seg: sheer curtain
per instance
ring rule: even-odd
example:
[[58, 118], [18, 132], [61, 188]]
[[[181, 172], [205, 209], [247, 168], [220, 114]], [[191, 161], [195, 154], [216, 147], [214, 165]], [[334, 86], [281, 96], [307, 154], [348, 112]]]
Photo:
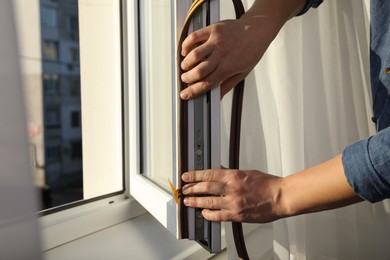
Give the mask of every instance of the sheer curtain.
[[[317, 9], [313, 9], [303, 16], [292, 19], [278, 35], [259, 64], [247, 79], [244, 101], [241, 147], [241, 169], [256, 169], [280, 176], [285, 176], [327, 160], [343, 151], [345, 146], [374, 133], [374, 126], [371, 120], [371, 101], [369, 79], [369, 8], [365, 0], [327, 0]], [[373, 204], [363, 203], [345, 208], [280, 220], [264, 226], [268, 231], [259, 232], [259, 243], [248, 241], [248, 250], [252, 259], [388, 259], [390, 254], [389, 242], [390, 220], [389, 201]], [[224, 127], [223, 138], [227, 138], [229, 126], [230, 100], [226, 97], [223, 103], [224, 110], [223, 121]], [[269, 247], [261, 252], [259, 248], [264, 247], [264, 240]], [[246, 7], [250, 6], [253, 1], [246, 1]]]

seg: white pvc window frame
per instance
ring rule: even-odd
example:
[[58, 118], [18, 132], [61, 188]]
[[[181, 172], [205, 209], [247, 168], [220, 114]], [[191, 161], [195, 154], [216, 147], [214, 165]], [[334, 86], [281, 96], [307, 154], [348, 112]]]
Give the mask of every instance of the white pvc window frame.
[[[140, 139], [140, 128], [130, 127], [135, 125], [139, 126], [141, 113], [140, 104], [140, 73], [139, 62], [135, 62], [140, 60], [139, 45], [139, 20], [138, 5], [137, 1], [128, 1], [125, 6], [126, 14], [125, 21], [127, 29], [125, 33], [127, 39], [125, 49], [127, 61], [124, 63], [128, 65], [124, 68], [126, 77], [125, 82], [125, 96], [127, 101], [125, 108], [127, 112], [126, 119], [127, 138], [126, 142], [127, 146], [126, 150], [128, 155], [128, 160], [127, 164], [129, 175], [129, 179], [130, 195], [134, 198], [167, 229], [178, 238], [178, 220], [177, 206], [172, 194], [160, 187], [152, 181], [141, 174], [140, 169], [141, 154], [140, 149], [141, 144]], [[176, 167], [177, 163], [176, 154], [176, 130], [173, 137], [174, 146], [174, 160], [172, 172], [170, 178], [177, 188]], [[173, 129], [176, 129], [176, 123], [175, 106], [174, 104], [173, 119]], [[171, 63], [172, 71], [175, 71], [175, 65]], [[174, 6], [174, 1], [172, 1], [172, 9]], [[173, 133], [166, 133], [170, 135]]]
[[[178, 206], [175, 201], [171, 192], [165, 190], [151, 180], [141, 174], [140, 164], [141, 158], [141, 132], [140, 128], [128, 127], [130, 125], [140, 125], [142, 113], [140, 103], [140, 88], [146, 88], [149, 86], [141, 86], [140, 63], [140, 59], [141, 55], [139, 46], [141, 31], [147, 28], [140, 28], [139, 10], [140, 10], [138, 1], [126, 2], [127, 6], [125, 7], [126, 13], [125, 21], [127, 29], [125, 33], [127, 41], [125, 45], [127, 61], [123, 62], [128, 66], [124, 69], [127, 76], [125, 80], [125, 94], [127, 107], [125, 108], [127, 121], [126, 132], [127, 133], [126, 148], [129, 160], [127, 165], [129, 174], [130, 195], [134, 197], [137, 201], [165, 227], [175, 236], [179, 239], [178, 214]], [[172, 60], [171, 68], [172, 74], [172, 80], [171, 84], [175, 86], [175, 90], [171, 93], [173, 97], [172, 116], [172, 125], [173, 133], [166, 133], [166, 135], [173, 135], [172, 141], [173, 145], [172, 157], [173, 159], [171, 172], [169, 177], [175, 187], [179, 186], [180, 179], [178, 179], [178, 137], [177, 124], [179, 116], [178, 105], [179, 100], [177, 95], [179, 87], [177, 83], [176, 56], [177, 44], [188, 9], [192, 2], [191, 0], [184, 1], [170, 1], [171, 14], [173, 15], [171, 22], [171, 29], [172, 35], [168, 35], [173, 43]], [[143, 104], [144, 107], [149, 104]]]

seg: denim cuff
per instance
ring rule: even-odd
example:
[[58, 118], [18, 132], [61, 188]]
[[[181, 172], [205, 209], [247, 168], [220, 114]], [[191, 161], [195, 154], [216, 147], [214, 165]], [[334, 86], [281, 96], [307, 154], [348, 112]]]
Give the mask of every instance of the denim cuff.
[[356, 193], [361, 197], [366, 200], [373, 203], [390, 197], [390, 128], [386, 128], [370, 138], [363, 140], [348, 146], [343, 152], [342, 159], [345, 175], [348, 182]]
[[304, 14], [311, 8], [316, 8], [324, 1], [322, 0], [307, 0], [303, 8], [296, 16], [300, 16]]

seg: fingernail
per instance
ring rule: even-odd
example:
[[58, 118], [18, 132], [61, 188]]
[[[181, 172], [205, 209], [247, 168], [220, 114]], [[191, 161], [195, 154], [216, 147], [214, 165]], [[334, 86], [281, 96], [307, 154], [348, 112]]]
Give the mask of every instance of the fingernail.
[[190, 204], [189, 203], [189, 199], [188, 198], [184, 198], [183, 203], [186, 205]]
[[187, 67], [185, 63], [183, 62], [181, 63], [181, 67], [183, 70], [187, 70]]
[[187, 83], [186, 80], [186, 78], [184, 74], [182, 74], [181, 77], [182, 82]]
[[182, 176], [182, 180], [186, 182], [188, 182], [190, 179], [190, 177], [188, 173], [184, 173]]
[[188, 99], [189, 95], [185, 92], [181, 92], [180, 95], [181, 99], [186, 100]]
[[183, 194], [187, 194], [188, 188], [188, 186], [186, 185], [182, 187], [182, 192]]

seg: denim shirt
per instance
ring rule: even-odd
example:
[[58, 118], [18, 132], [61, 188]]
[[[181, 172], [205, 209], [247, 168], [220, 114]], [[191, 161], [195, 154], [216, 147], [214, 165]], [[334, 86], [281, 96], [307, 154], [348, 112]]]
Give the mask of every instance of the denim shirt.
[[[373, 103], [373, 120], [377, 128], [377, 134], [346, 147], [343, 152], [342, 159], [345, 174], [348, 182], [359, 196], [371, 202], [376, 202], [390, 197], [390, 93], [390, 0], [385, 1], [371, 0], [370, 11], [371, 24], [370, 29], [370, 68], [371, 84]], [[316, 7], [323, 1], [319, 0], [308, 0], [304, 8], [300, 14], [304, 13], [311, 7]]]

